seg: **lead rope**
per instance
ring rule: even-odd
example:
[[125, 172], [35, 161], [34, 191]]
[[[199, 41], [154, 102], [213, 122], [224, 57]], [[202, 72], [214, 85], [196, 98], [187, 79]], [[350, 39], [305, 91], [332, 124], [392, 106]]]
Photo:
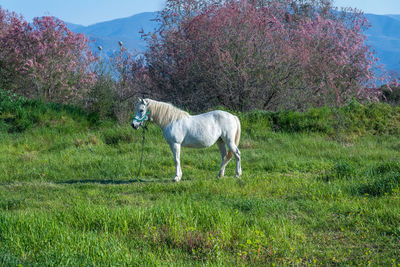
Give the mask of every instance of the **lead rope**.
[[136, 176], [138, 177], [136, 179], [140, 182], [141, 182], [140, 177], [142, 166], [144, 151], [145, 137], [145, 133], [147, 130], [148, 129], [146, 124], [144, 124], [142, 128], [143, 128], [142, 139], [142, 146], [141, 150], [140, 163], [138, 172]]

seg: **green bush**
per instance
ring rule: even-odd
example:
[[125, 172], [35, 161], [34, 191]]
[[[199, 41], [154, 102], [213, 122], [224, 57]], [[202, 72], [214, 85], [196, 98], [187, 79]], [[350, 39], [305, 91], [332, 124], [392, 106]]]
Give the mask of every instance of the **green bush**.
[[291, 110], [275, 112], [261, 111], [260, 110], [239, 114], [243, 128], [250, 134], [270, 131], [289, 132], [302, 132], [306, 133], [315, 132], [330, 135], [334, 135], [339, 133], [347, 135], [357, 135], [372, 134], [376, 135], [389, 134], [400, 135], [400, 107], [393, 107], [388, 104], [382, 103], [373, 103], [364, 105], [352, 100], [349, 104], [342, 107], [336, 108], [322, 107], [324, 108], [312, 108], [304, 112], [293, 111]]
[[332, 115], [332, 110], [326, 107], [324, 108], [312, 108], [305, 112], [289, 111], [284, 111], [273, 114], [273, 119], [276, 129], [287, 132], [315, 132], [330, 133], [333, 131], [331, 119]]
[[261, 134], [262, 135], [272, 130], [272, 121], [271, 112], [259, 110], [255, 110], [247, 113], [241, 113], [237, 115], [239, 116], [241, 123], [242, 131], [246, 132], [248, 134], [253, 137], [256, 137]]
[[384, 85], [383, 94], [383, 101], [388, 103], [392, 105], [399, 105], [400, 103], [400, 86], [390, 88], [392, 89], [390, 90], [385, 86]]
[[114, 82], [109, 75], [101, 75], [96, 83], [91, 89], [89, 93], [89, 101], [87, 109], [93, 114], [97, 114], [100, 119], [104, 119], [108, 118], [115, 117], [114, 112], [114, 107], [116, 104], [115, 94], [113, 90], [114, 86]]
[[[358, 136], [367, 134], [380, 135], [390, 134], [395, 135], [400, 135], [400, 107], [394, 107], [384, 103], [373, 103], [364, 105], [352, 100], [348, 105], [337, 108], [313, 108], [304, 112], [288, 111], [273, 112], [258, 110], [237, 114], [240, 118], [243, 132], [254, 138], [265, 137], [267, 133], [272, 131], [309, 133], [313, 132], [325, 134], [332, 136], [336, 135], [347, 136]], [[102, 120], [115, 116], [111, 112], [113, 99], [108, 99], [111, 94], [105, 83], [99, 85], [97, 102], [93, 103], [92, 110], [89, 115], [79, 107], [52, 103], [45, 103], [35, 100], [31, 100], [0, 90], [0, 131], [21, 132], [38, 124], [50, 127], [54, 126], [54, 122], [59, 121], [59, 128], [73, 127], [73, 124], [67, 126], [65, 117], [91, 125], [98, 125]], [[114, 141], [107, 137], [110, 144]], [[124, 140], [122, 136], [115, 139]]]
[[30, 100], [2, 90], [0, 90], [0, 131], [15, 132], [22, 132], [35, 126], [44, 126], [61, 130], [70, 127], [76, 127], [78, 122], [86, 126], [91, 125], [95, 125], [96, 120], [88, 120], [88, 116], [83, 110], [76, 106], [64, 105], [53, 103], [44, 103], [38, 100]]
[[38, 119], [37, 114], [33, 113], [28, 113], [25, 107], [33, 103], [32, 101], [4, 91], [0, 91], [0, 117], [3, 126], [1, 128], [11, 132], [20, 132], [25, 130], [33, 125]]
[[374, 134], [399, 134], [400, 118], [400, 109], [397, 107], [391, 107], [390, 105], [382, 103], [374, 103], [363, 105], [355, 101], [351, 101], [348, 105], [342, 107], [337, 110], [337, 116], [343, 121], [342, 123], [344, 128], [347, 133], [363, 134], [367, 133]]

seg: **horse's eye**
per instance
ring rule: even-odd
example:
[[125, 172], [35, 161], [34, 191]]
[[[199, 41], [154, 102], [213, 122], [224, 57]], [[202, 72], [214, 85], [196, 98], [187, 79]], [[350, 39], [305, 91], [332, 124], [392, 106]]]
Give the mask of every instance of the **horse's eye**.
[[145, 110], [141, 109], [140, 112], [143, 113], [144, 111]]

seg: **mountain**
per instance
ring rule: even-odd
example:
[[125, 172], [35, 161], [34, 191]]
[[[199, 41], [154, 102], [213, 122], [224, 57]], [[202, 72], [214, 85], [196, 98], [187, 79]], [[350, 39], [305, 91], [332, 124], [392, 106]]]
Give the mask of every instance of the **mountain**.
[[133, 51], [135, 50], [142, 51], [146, 50], [146, 43], [142, 38], [140, 31], [143, 29], [145, 33], [153, 31], [157, 27], [158, 23], [154, 20], [157, 16], [157, 12], [144, 12], [130, 17], [112, 20], [110, 21], [102, 22], [87, 26], [78, 25], [70, 23], [67, 24], [70, 30], [77, 33], [84, 33], [92, 41], [91, 46], [94, 51], [98, 52], [98, 45], [103, 48], [101, 53], [110, 56], [115, 52], [119, 51], [119, 47], [118, 42], [121, 41], [128, 50]]
[[400, 15], [387, 15], [390, 17], [397, 20], [400, 20]]
[[[145, 33], [154, 31], [158, 24], [154, 19], [157, 17], [157, 12], [145, 12], [130, 17], [112, 20], [95, 24], [89, 26], [85, 26], [68, 23], [68, 26], [72, 31], [86, 34], [92, 41], [91, 47], [94, 51], [98, 52], [97, 46], [103, 46], [102, 55], [110, 56], [115, 52], [119, 51], [118, 41], [122, 41], [125, 47], [132, 51], [136, 50], [143, 51], [146, 49], [146, 43], [141, 37], [140, 31], [143, 29]], [[400, 73], [400, 15], [384, 15], [364, 14], [372, 26], [365, 33], [368, 38], [366, 42], [376, 51], [381, 63], [384, 64], [386, 70], [394, 70]]]
[[366, 14], [366, 18], [370, 21], [371, 26], [366, 32], [367, 40], [367, 44], [374, 48], [377, 53], [377, 57], [379, 57], [381, 62], [387, 70], [396, 70], [400, 75], [400, 15], [382, 15]]
[[77, 24], [70, 23], [66, 22], [67, 27], [72, 31], [75, 32], [79, 30], [80, 28], [84, 28], [85, 26]]

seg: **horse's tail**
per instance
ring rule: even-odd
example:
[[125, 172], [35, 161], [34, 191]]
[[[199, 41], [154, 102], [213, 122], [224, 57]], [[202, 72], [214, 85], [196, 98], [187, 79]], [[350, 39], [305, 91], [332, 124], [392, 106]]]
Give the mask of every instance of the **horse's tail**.
[[[235, 136], [235, 143], [236, 147], [238, 147], [240, 139], [241, 133], [241, 126], [239, 118], [236, 116], [234, 116], [236, 122], [237, 128]], [[233, 157], [233, 154], [231, 150], [229, 150], [229, 151], [226, 157], [228, 158], [226, 159], [229, 159]]]
[[238, 147], [240, 139], [241, 133], [241, 126], [239, 118], [236, 115], [235, 117], [236, 122], [237, 126], [237, 129], [235, 137], [235, 145]]

